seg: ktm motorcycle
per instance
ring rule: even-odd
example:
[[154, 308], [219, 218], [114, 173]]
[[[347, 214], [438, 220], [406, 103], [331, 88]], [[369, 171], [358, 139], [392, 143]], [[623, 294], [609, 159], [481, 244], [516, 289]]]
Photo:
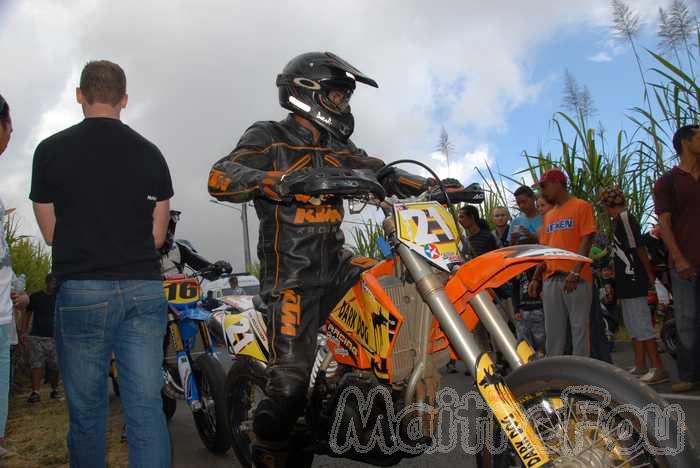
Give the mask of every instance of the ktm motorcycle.
[[[526, 341], [517, 341], [495, 303], [491, 289], [508, 283], [512, 278], [543, 261], [591, 262], [587, 258], [562, 250], [536, 245], [512, 246], [493, 251], [465, 263], [460, 255], [457, 223], [446, 206], [457, 202], [480, 203], [485, 196], [479, 187], [433, 191], [411, 199], [388, 198], [375, 176], [356, 170], [332, 168], [290, 173], [282, 179], [283, 192], [317, 197], [334, 196], [380, 207], [385, 217], [383, 228], [390, 256], [368, 268], [332, 310], [318, 334], [316, 358], [310, 376], [306, 409], [293, 430], [286, 467], [311, 466], [316, 453], [384, 466], [398, 464], [402, 459], [429, 452], [437, 437], [441, 375], [438, 371], [451, 357], [462, 360], [470, 371], [489, 418], [484, 439], [507, 438], [506, 450], [494, 451], [488, 442], [477, 455], [479, 466], [573, 467], [634, 466], [699, 466], [684, 422], [659, 395], [615, 367], [593, 359], [568, 356], [534, 359], [535, 353]], [[270, 356], [264, 311], [250, 309], [233, 313], [216, 312], [213, 317], [234, 361], [226, 379], [229, 417], [236, 457], [243, 466], [252, 467], [251, 445], [255, 440], [252, 421], [257, 404], [264, 398], [265, 372]], [[500, 365], [478, 337], [477, 328], [484, 328], [506, 362]], [[657, 408], [640, 416], [634, 409]], [[685, 442], [685, 450], [678, 450], [679, 439]], [[510, 369], [509, 375], [502, 375], [500, 369]]]

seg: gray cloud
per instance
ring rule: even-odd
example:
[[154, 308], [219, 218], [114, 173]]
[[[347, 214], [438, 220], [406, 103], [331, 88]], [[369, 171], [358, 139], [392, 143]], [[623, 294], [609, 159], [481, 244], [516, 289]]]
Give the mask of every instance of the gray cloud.
[[[380, 89], [358, 89], [352, 103], [358, 126], [353, 141], [387, 161], [410, 155], [437, 164], [430, 156], [442, 123], [452, 133], [459, 154], [469, 154], [487, 146], [486, 131], [505, 128], [508, 111], [537, 98], [543, 84], [534, 82], [528, 71], [533, 49], [562, 29], [594, 24], [604, 28], [608, 2], [604, 0], [585, 2], [518, 1], [498, 2], [343, 2], [141, 1], [129, 0], [114, 2], [91, 0], [56, 2], [48, 1], [8, 2], [0, 8], [0, 54], [3, 58], [2, 92], [12, 105], [16, 129], [11, 146], [0, 164], [0, 189], [8, 206], [17, 206], [25, 219], [25, 228], [36, 233], [27, 196], [33, 146], [51, 133], [80, 120], [80, 111], [72, 95], [81, 66], [90, 59], [107, 58], [120, 63], [127, 72], [130, 104], [122, 119], [158, 145], [168, 159], [175, 185], [174, 207], [184, 211], [177, 235], [191, 239], [206, 256], [231, 259], [235, 266], [242, 266], [240, 225], [237, 212], [207, 202], [206, 177], [212, 162], [231, 151], [242, 132], [255, 120], [277, 120], [285, 115], [278, 105], [274, 78], [291, 56], [310, 50], [332, 50], [380, 82]], [[652, 15], [658, 2], [640, 0], [639, 8]], [[444, 110], [445, 122], [434, 121], [435, 112]], [[254, 242], [257, 224], [251, 221]], [[473, 175], [452, 174], [464, 180]]]

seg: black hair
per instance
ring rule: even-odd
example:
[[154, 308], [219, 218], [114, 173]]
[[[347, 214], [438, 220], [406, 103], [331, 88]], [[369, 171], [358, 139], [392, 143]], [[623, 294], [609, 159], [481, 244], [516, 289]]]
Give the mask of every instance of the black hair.
[[682, 140], [690, 140], [693, 136], [696, 130], [700, 129], [700, 125], [685, 125], [687, 126], [680, 127], [675, 133], [673, 137], [672, 142], [674, 149], [679, 156], [682, 150]]
[[10, 107], [6, 100], [0, 94], [0, 124], [2, 124], [4, 128], [8, 128], [7, 127], [10, 121]]
[[535, 194], [533, 190], [529, 187], [524, 185], [522, 186], [521, 186], [515, 190], [514, 195], [516, 197], [521, 195], [525, 195], [529, 197], [534, 199], [535, 198]]
[[472, 218], [478, 226], [482, 229], [486, 229], [486, 230], [490, 229], [488, 222], [481, 217], [478, 210], [475, 206], [471, 205], [465, 205], [460, 208], [460, 212], [464, 215]]
[[48, 273], [45, 278], [45, 282], [47, 283], [57, 278], [55, 276], [53, 273]]

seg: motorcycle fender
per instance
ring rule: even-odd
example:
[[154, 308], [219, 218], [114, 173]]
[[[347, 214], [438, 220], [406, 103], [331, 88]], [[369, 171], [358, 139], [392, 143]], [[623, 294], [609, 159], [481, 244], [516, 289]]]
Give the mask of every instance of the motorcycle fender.
[[535, 352], [528, 342], [525, 340], [520, 340], [516, 348], [516, 352], [523, 362], [527, 363], [535, 356]]
[[589, 258], [565, 250], [539, 245], [518, 245], [498, 249], [477, 257], [461, 266], [447, 283], [445, 288], [449, 298], [453, 304], [468, 301], [483, 290], [490, 288], [496, 288], [506, 283], [516, 276], [530, 268], [548, 260], [561, 260], [571, 262], [572, 267], [577, 263], [592, 263]]
[[251, 310], [240, 313], [234, 314], [225, 314], [223, 317], [223, 325], [227, 347], [230, 354], [236, 356], [248, 356], [262, 362], [267, 363], [269, 358], [269, 352], [265, 326], [260, 312], [254, 310]]

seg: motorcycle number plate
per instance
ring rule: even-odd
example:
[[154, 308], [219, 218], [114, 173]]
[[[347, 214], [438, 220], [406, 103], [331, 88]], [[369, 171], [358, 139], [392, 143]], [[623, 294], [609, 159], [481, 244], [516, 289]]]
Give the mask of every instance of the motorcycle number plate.
[[449, 272], [451, 265], [464, 261], [459, 250], [459, 234], [453, 217], [440, 203], [433, 201], [398, 204], [394, 206], [394, 211], [399, 240], [408, 247], [442, 270]]
[[163, 286], [166, 299], [170, 304], [188, 304], [196, 302], [200, 299], [201, 291], [198, 281], [194, 278], [190, 278], [182, 280], [168, 280], [164, 281]]

